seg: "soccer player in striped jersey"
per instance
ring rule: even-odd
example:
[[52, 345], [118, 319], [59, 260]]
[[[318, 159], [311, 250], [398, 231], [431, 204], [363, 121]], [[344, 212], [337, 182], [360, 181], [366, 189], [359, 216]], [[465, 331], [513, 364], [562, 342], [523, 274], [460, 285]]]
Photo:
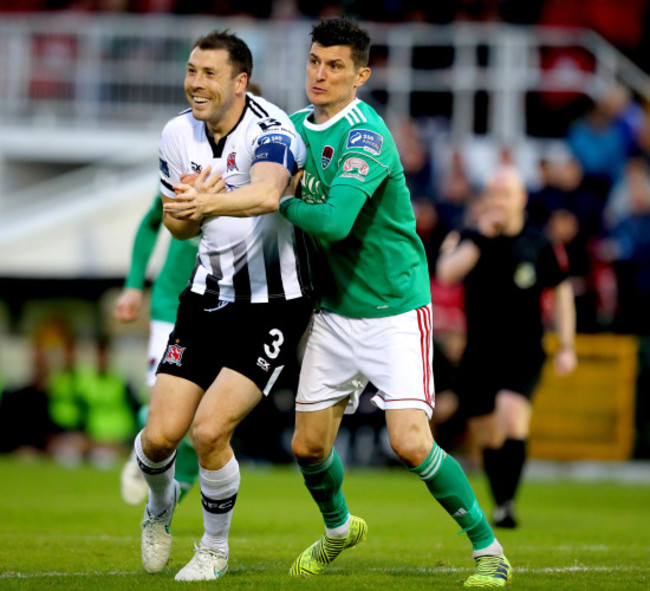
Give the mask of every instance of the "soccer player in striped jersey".
[[292, 447], [308, 488], [321, 511], [325, 524], [325, 535], [299, 555], [289, 571], [293, 575], [308, 576], [322, 572], [344, 550], [364, 540], [368, 528], [363, 519], [350, 515], [342, 491], [343, 467], [333, 444], [344, 413], [353, 411], [368, 380], [379, 389], [373, 403], [385, 411], [391, 447], [407, 468], [424, 481], [430, 492], [470, 538], [477, 569], [464, 584], [470, 587], [505, 586], [512, 577], [511, 567], [491, 529], [459, 464], [434, 442], [429, 425], [434, 403], [432, 364], [432, 322], [428, 267], [424, 249], [415, 231], [415, 219], [399, 156], [390, 132], [378, 114], [355, 94], [368, 79], [369, 35], [348, 19], [329, 19], [314, 25], [306, 72], [306, 92], [312, 106], [291, 116], [308, 149], [299, 198], [287, 196], [281, 200], [281, 210], [285, 217], [312, 237], [318, 256], [321, 298], [303, 359], [296, 403], [296, 425]]
[[[246, 92], [252, 69], [252, 56], [246, 44], [234, 34], [216, 31], [198, 39], [188, 59], [184, 88], [191, 108], [170, 121], [163, 130], [160, 142], [161, 187], [165, 225], [177, 240], [201, 236], [196, 264], [185, 291], [181, 294], [176, 322], [158, 369], [146, 424], [134, 444], [137, 461], [149, 486], [141, 543], [143, 566], [149, 572], [160, 572], [167, 562], [171, 548], [169, 528], [179, 492], [174, 477], [175, 450], [189, 428], [198, 455], [204, 533], [191, 561], [175, 575], [178, 581], [212, 580], [224, 575], [228, 566], [228, 534], [240, 480], [239, 466], [229, 442], [236, 427], [263, 397], [269, 393], [296, 350], [311, 315], [312, 307], [307, 265], [300, 233], [278, 213], [279, 200], [296, 168], [304, 165], [305, 146], [286, 113], [266, 100]], [[182, 182], [182, 174], [200, 173], [192, 186]]]

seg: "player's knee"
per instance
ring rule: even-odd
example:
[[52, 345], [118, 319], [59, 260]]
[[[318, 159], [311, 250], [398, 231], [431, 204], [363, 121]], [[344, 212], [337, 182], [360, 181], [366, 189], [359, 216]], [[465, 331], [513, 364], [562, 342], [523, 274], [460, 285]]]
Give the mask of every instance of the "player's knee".
[[322, 442], [316, 438], [294, 437], [292, 441], [292, 451], [299, 464], [307, 463], [308, 464], [315, 463], [324, 460], [327, 455], [325, 447]]
[[219, 424], [203, 421], [195, 421], [191, 430], [191, 439], [197, 452], [200, 457], [214, 452], [229, 444], [231, 432], [221, 428]]
[[390, 440], [391, 447], [401, 462], [410, 467], [416, 467], [423, 463], [431, 450], [431, 446], [430, 442], [408, 437], [393, 436]]
[[142, 449], [145, 455], [152, 461], [159, 462], [171, 456], [180, 442], [180, 438], [176, 438], [172, 433], [163, 429], [149, 428], [144, 429], [142, 433], [141, 440]]

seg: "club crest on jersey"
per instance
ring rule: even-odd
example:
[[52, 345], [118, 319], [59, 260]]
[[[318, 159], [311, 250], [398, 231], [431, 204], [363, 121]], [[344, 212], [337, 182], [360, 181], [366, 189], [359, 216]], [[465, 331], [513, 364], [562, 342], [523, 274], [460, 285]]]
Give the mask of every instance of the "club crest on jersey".
[[229, 172], [234, 170], [238, 170], [238, 168], [236, 164], [236, 154], [235, 152], [231, 152], [227, 157], [226, 167], [226, 171]]
[[195, 173], [200, 173], [202, 172], [202, 168], [201, 164], [196, 163], [192, 161], [191, 162], [191, 170]]
[[369, 171], [369, 165], [362, 158], [352, 157], [345, 160], [343, 167], [343, 171], [340, 175], [341, 178], [354, 178], [361, 181], [365, 181], [365, 178]]
[[383, 137], [379, 134], [370, 130], [360, 129], [354, 129], [349, 132], [346, 147], [349, 148], [356, 148], [367, 152], [376, 156], [381, 153], [383, 142]]
[[181, 366], [181, 362], [185, 347], [181, 347], [177, 345], [168, 345], [167, 351], [163, 360], [163, 363], [169, 363], [175, 365]]
[[161, 158], [159, 158], [159, 166], [162, 173], [167, 177], [171, 176], [170, 175], [169, 167], [167, 162]]
[[334, 152], [333, 146], [326, 145], [323, 149], [321, 156], [321, 164], [323, 169], [327, 168], [331, 162]]

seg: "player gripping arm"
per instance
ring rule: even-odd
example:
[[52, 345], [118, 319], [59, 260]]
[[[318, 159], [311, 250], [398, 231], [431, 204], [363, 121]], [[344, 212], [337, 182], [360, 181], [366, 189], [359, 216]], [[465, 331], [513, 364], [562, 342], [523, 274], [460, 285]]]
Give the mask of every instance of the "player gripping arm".
[[311, 204], [291, 196], [285, 196], [282, 200], [280, 206], [281, 213], [292, 223], [306, 232], [312, 235], [330, 242], [334, 242], [342, 240], [348, 236], [360, 212], [368, 197], [364, 190], [348, 185], [339, 185], [331, 188], [327, 202]]

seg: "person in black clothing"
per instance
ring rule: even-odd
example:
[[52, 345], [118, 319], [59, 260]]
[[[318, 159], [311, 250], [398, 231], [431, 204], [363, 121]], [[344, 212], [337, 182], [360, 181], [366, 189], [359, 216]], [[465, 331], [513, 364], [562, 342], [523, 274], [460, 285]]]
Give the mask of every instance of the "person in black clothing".
[[496, 505], [493, 517], [495, 526], [516, 527], [514, 501], [526, 457], [526, 446], [532, 409], [531, 398], [540, 377], [545, 355], [542, 345], [543, 329], [540, 300], [543, 289], [552, 288], [554, 295], [555, 327], [560, 341], [560, 348], [555, 358], [555, 370], [560, 375], [571, 373], [577, 364], [574, 345], [575, 335], [575, 303], [567, 273], [558, 262], [551, 244], [542, 232], [527, 224], [525, 216], [526, 194], [522, 180], [512, 167], [499, 170], [489, 182], [476, 219], [476, 228], [450, 234], [443, 244], [437, 266], [437, 278], [444, 283], [464, 281], [467, 324], [467, 343], [461, 363], [459, 389], [462, 410], [468, 418], [468, 426], [482, 452], [484, 467]]

